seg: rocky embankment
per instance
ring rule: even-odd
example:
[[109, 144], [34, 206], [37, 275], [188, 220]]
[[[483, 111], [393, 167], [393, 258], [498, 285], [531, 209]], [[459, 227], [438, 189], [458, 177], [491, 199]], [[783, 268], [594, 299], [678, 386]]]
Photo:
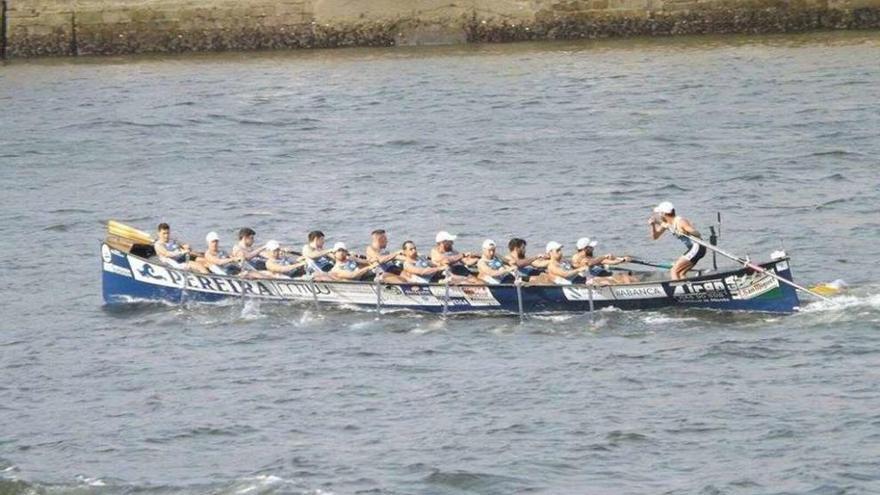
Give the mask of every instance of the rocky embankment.
[[781, 33], [828, 29], [880, 29], [880, 0], [758, 0], [736, 1], [706, 0], [472, 0], [468, 1], [436, 0], [252, 0], [248, 2], [221, 0], [1, 0], [5, 5], [4, 26], [0, 36], [7, 57], [241, 50], [500, 42], [658, 35], [749, 33]]

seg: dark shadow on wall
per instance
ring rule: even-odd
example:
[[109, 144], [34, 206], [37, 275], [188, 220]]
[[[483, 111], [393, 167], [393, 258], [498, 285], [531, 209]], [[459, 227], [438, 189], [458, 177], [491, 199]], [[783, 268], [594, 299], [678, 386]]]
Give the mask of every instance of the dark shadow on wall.
[[6, 60], [7, 38], [7, 0], [0, 0], [0, 60]]

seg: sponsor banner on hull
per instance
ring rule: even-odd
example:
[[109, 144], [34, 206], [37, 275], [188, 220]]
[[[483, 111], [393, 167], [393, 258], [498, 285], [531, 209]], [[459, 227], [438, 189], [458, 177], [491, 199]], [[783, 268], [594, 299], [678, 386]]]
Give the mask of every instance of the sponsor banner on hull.
[[108, 262], [104, 262], [103, 267], [104, 271], [131, 278], [132, 274], [129, 269], [124, 268], [114, 264]]
[[612, 286], [611, 290], [615, 298], [619, 300], [640, 299], [645, 299], [664, 298], [668, 296], [661, 285], [656, 284], [654, 285], [643, 285], [627, 287], [627, 286], [616, 287]]
[[731, 295], [725, 283], [721, 280], [706, 280], [708, 281], [690, 282], [678, 282], [668, 284], [672, 291], [671, 295], [677, 302], [690, 303], [717, 302], [725, 302], [731, 300]]
[[759, 296], [771, 291], [779, 286], [779, 281], [773, 277], [765, 274], [756, 273], [740, 276], [732, 276], [725, 278], [725, 282], [728, 286], [732, 298], [736, 300], [748, 300]]
[[[586, 287], [570, 286], [562, 286], [564, 296], [567, 300], [574, 301], [589, 301], [590, 297], [590, 288]], [[596, 287], [592, 289], [592, 297], [594, 301], [613, 299], [607, 286], [605, 287]]]
[[464, 298], [471, 306], [478, 307], [487, 307], [500, 306], [500, 303], [495, 298], [488, 287], [472, 286], [465, 287], [450, 287], [451, 293]]
[[183, 285], [173, 279], [170, 270], [160, 265], [157, 265], [145, 262], [135, 257], [129, 256], [128, 259], [132, 274], [135, 280], [153, 285], [158, 285], [166, 287], [179, 288]]
[[[128, 259], [132, 273], [117, 265], [105, 264], [105, 270], [122, 272], [140, 282], [185, 290], [227, 295], [233, 297], [257, 297], [290, 300], [311, 300], [316, 297], [319, 301], [369, 305], [377, 303], [377, 284], [337, 283], [313, 282], [302, 280], [254, 279], [247, 280], [210, 274], [197, 274], [143, 261], [130, 255]], [[446, 288], [441, 286], [428, 286], [386, 285], [382, 284], [382, 304], [397, 306], [442, 306], [446, 297]], [[461, 287], [451, 286], [449, 290], [449, 306], [494, 307], [500, 305], [487, 287]]]

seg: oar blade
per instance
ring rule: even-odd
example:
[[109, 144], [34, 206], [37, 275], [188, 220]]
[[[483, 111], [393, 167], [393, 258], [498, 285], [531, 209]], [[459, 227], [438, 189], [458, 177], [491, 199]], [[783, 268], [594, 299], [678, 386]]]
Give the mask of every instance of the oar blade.
[[818, 284], [810, 288], [811, 291], [828, 297], [837, 295], [843, 292], [846, 288], [846, 284], [841, 280], [836, 280], [832, 282]]
[[153, 240], [149, 234], [145, 232], [117, 221], [109, 220], [107, 224], [108, 234], [122, 238], [141, 244], [152, 244]]

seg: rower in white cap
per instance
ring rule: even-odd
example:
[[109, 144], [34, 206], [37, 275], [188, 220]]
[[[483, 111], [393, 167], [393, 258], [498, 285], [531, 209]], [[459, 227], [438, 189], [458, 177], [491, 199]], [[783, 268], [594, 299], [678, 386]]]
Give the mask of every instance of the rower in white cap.
[[653, 209], [653, 214], [649, 220], [651, 231], [652, 239], [655, 240], [662, 236], [667, 230], [675, 237], [682, 241], [686, 247], [686, 251], [673, 265], [670, 271], [670, 275], [673, 280], [685, 278], [688, 271], [694, 267], [706, 254], [706, 248], [700, 244], [693, 242], [687, 235], [702, 238], [698, 230], [685, 218], [677, 215], [674, 205], [667, 201], [663, 201]]
[[566, 285], [571, 285], [573, 280], [578, 277], [583, 269], [572, 268], [571, 264], [564, 260], [561, 244], [555, 241], [551, 241], [547, 243], [545, 251], [549, 256], [549, 261], [547, 265], [546, 272], [531, 279], [537, 283]]
[[303, 258], [298, 261], [294, 261], [289, 258], [282, 256], [282, 250], [279, 243], [274, 240], [270, 240], [265, 245], [266, 257], [266, 269], [264, 273], [277, 278], [291, 278], [303, 275], [305, 271], [304, 268], [307, 264], [307, 260]]
[[482, 255], [477, 264], [478, 272], [479, 270], [478, 278], [483, 282], [490, 285], [512, 282], [513, 277], [512, 273], [517, 270], [517, 266], [507, 266], [501, 259], [496, 256], [496, 243], [490, 239], [486, 239], [482, 245]]
[[221, 250], [219, 246], [219, 235], [213, 231], [206, 235], [207, 248], [204, 254], [204, 263], [210, 272], [221, 275], [235, 275], [241, 271], [239, 264], [242, 259], [231, 257], [225, 250]]
[[612, 272], [605, 266], [610, 265], [615, 265], [631, 261], [631, 257], [627, 256], [616, 256], [612, 254], [608, 254], [601, 256], [594, 256], [594, 251], [598, 242], [587, 237], [583, 237], [577, 240], [576, 246], [578, 251], [572, 256], [571, 261], [572, 266], [576, 268], [587, 269], [593, 283], [601, 284], [622, 283], [633, 283], [638, 280], [630, 274], [625, 272]]
[[364, 267], [356, 260], [351, 257], [346, 245], [341, 242], [336, 242], [331, 250], [335, 261], [332, 269], [330, 270], [329, 275], [336, 280], [360, 280], [372, 270], [374, 270], [379, 264], [376, 262], [364, 262]]
[[469, 276], [470, 272], [466, 267], [475, 265], [478, 261], [479, 257], [471, 253], [460, 253], [454, 250], [453, 243], [458, 237], [446, 231], [439, 231], [435, 237], [435, 244], [430, 253], [430, 260], [437, 266], [443, 268], [449, 267], [453, 274], [464, 276]]

